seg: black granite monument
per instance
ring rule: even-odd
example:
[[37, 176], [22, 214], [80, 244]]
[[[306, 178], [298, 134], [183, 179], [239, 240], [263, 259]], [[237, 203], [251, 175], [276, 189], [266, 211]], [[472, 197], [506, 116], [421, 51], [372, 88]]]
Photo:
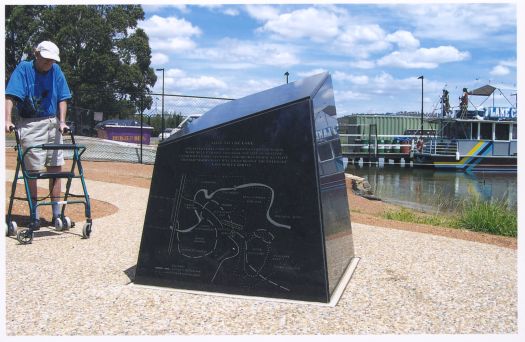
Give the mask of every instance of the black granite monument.
[[351, 225], [331, 77], [327, 72], [287, 84], [217, 106], [159, 145], [156, 158], [135, 277], [135, 284], [162, 286], [182, 289], [329, 303], [332, 294], [354, 256]]

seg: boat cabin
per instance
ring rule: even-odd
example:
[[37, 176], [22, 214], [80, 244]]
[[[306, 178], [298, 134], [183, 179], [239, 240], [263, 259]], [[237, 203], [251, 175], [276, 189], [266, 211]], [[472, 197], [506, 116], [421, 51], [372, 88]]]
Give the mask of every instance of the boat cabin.
[[441, 138], [448, 139], [486, 140], [499, 141], [508, 141], [517, 140], [517, 125], [516, 121], [503, 121], [481, 120], [457, 119], [456, 120], [442, 121], [441, 134]]

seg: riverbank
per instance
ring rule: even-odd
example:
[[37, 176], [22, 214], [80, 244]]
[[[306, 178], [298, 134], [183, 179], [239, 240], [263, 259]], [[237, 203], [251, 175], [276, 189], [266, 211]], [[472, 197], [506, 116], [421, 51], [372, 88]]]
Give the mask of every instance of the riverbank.
[[[466, 230], [412, 223], [385, 219], [381, 216], [388, 210], [395, 211], [401, 209], [401, 206], [364, 198], [353, 193], [351, 180], [347, 179], [348, 197], [352, 223], [356, 223], [429, 234], [490, 244], [513, 249], [517, 249], [517, 239], [483, 233], [474, 232]], [[83, 165], [86, 179], [132, 186], [149, 189], [154, 165], [148, 165], [117, 162], [97, 162], [83, 161]], [[6, 168], [12, 170], [16, 168], [16, 154], [9, 149], [6, 153]], [[102, 205], [96, 209], [98, 217], [103, 217], [114, 213], [114, 208]], [[79, 206], [72, 206], [70, 210], [84, 210]], [[8, 199], [10, 188], [6, 187], [6, 199]], [[21, 210], [26, 209], [20, 205]], [[7, 183], [12, 180], [6, 179]]]

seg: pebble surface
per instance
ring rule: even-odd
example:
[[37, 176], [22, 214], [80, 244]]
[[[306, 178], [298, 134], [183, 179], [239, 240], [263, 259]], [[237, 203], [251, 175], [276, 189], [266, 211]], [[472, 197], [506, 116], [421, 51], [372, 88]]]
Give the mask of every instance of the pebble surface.
[[57, 232], [47, 227], [35, 233], [33, 244], [20, 245], [14, 237], [6, 238], [6, 332], [8, 336], [45, 335], [244, 335], [258, 334], [307, 335], [424, 334], [517, 334], [517, 251], [491, 245], [425, 234], [358, 224], [352, 224], [355, 252], [360, 261], [338, 304], [334, 307], [193, 294], [130, 285], [134, 276], [149, 190], [134, 187], [87, 180], [90, 196], [116, 205], [120, 209], [116, 214], [94, 220], [92, 237], [88, 239], [81, 239], [82, 222], [68, 232]]

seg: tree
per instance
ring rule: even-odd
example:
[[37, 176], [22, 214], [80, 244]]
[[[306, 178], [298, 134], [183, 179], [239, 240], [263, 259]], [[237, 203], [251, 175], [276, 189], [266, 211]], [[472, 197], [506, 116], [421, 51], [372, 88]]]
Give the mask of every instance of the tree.
[[73, 96], [72, 105], [97, 111], [128, 114], [143, 111], [152, 107], [151, 88], [157, 80], [154, 70], [150, 68], [151, 54], [148, 37], [144, 31], [137, 27], [138, 20], [144, 20], [144, 12], [140, 5], [83, 5], [67, 6], [58, 6], [6, 6], [6, 78], [10, 75], [25, 54], [29, 54], [33, 47], [43, 40], [51, 40], [59, 46], [61, 60], [60, 65], [65, 74]]
[[18, 63], [24, 59], [27, 55], [31, 53], [32, 47], [36, 46], [37, 35], [41, 32], [41, 28], [39, 27], [41, 11], [41, 6], [6, 6], [6, 12], [5, 25], [6, 27], [5, 36], [6, 83]]

